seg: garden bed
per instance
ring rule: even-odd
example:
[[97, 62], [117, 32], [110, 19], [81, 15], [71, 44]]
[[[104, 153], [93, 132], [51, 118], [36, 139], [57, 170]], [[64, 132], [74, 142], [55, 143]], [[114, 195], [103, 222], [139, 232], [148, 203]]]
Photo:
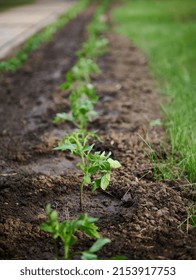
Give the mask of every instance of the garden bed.
[[[84, 211], [94, 217], [99, 217], [98, 226], [102, 236], [110, 238], [112, 242], [100, 251], [100, 258], [106, 259], [116, 255], [123, 255], [130, 259], [196, 259], [195, 243], [196, 239], [196, 231], [190, 227], [188, 232], [177, 227], [187, 218], [188, 207], [195, 201], [195, 190], [188, 186], [186, 181], [158, 181], [153, 178], [152, 167], [147, 153], [148, 149], [143, 139], [150, 142], [159, 157], [168, 156], [160, 149], [162, 141], [166, 139], [164, 128], [154, 126], [149, 126], [149, 122], [160, 118], [160, 97], [154, 88], [153, 80], [148, 71], [147, 59], [124, 38], [111, 33], [107, 35], [109, 42], [109, 52], [99, 59], [99, 65], [102, 71], [100, 75], [93, 77], [93, 83], [97, 89], [99, 97], [99, 101], [96, 106], [98, 117], [89, 125], [89, 129], [98, 130], [104, 142], [96, 142], [96, 150], [111, 151], [113, 158], [121, 161], [122, 167], [114, 171], [110, 184], [106, 191], [98, 190], [93, 194], [90, 189], [85, 188]], [[54, 259], [53, 243], [49, 236], [39, 230], [39, 226], [46, 218], [44, 210], [45, 205], [50, 202], [53, 209], [57, 210], [61, 219], [74, 218], [80, 214], [79, 199], [79, 187], [82, 176], [75, 166], [75, 159], [68, 153], [60, 153], [53, 150], [58, 140], [67, 132], [73, 131], [73, 126], [69, 124], [52, 124], [51, 120], [55, 115], [68, 107], [67, 92], [59, 90], [59, 84], [64, 81], [65, 74], [73, 65], [76, 59], [75, 55], [85, 37], [85, 27], [90, 20], [94, 9], [90, 7], [56, 34], [52, 41], [31, 54], [23, 67], [13, 74], [5, 74], [0, 84], [1, 93], [0, 97], [1, 109], [0, 120], [1, 126], [0, 143], [0, 259]], [[77, 249], [83, 250], [93, 243], [81, 235]]]

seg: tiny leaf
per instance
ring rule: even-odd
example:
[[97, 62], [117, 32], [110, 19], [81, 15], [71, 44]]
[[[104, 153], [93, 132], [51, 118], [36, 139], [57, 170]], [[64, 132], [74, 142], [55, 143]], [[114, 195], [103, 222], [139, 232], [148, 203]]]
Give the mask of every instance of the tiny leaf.
[[47, 224], [48, 223], [43, 223], [40, 225], [40, 229], [46, 232], [52, 233], [53, 231], [53, 230], [52, 226]]
[[92, 246], [89, 250], [89, 252], [94, 253], [98, 251], [105, 245], [111, 242], [111, 240], [107, 238], [101, 238], [97, 240]]
[[102, 177], [101, 180], [101, 188], [104, 190], [106, 190], [107, 186], [108, 187], [110, 180], [110, 173], [108, 173]]
[[89, 223], [89, 221], [84, 225], [83, 225], [80, 227], [81, 231], [82, 231], [87, 235], [89, 236], [97, 239], [101, 237], [100, 236], [97, 230], [97, 226], [95, 224], [91, 223]]
[[84, 179], [84, 183], [88, 185], [91, 184], [91, 177], [89, 175], [85, 175], [83, 181]]
[[87, 152], [92, 150], [94, 146], [94, 144], [93, 144], [89, 146], [86, 146], [83, 150], [83, 152]]
[[74, 144], [69, 143], [67, 144], [61, 144], [57, 147], [53, 149], [56, 150], [62, 150], [60, 151], [71, 150], [69, 151], [74, 152], [76, 148], [76, 145]]
[[98, 179], [93, 182], [92, 188], [92, 191], [95, 191], [101, 184], [101, 178]]
[[93, 166], [89, 168], [88, 171], [90, 174], [94, 174], [99, 170], [99, 166]]
[[87, 251], [86, 251], [82, 253], [82, 255], [81, 259], [84, 260], [97, 260], [97, 256], [96, 255], [91, 253]]
[[52, 211], [50, 215], [51, 222], [52, 221], [56, 221], [58, 217], [58, 213], [56, 211]]
[[121, 166], [120, 162], [116, 160], [114, 160], [110, 158], [107, 160], [109, 163], [111, 168], [120, 168]]

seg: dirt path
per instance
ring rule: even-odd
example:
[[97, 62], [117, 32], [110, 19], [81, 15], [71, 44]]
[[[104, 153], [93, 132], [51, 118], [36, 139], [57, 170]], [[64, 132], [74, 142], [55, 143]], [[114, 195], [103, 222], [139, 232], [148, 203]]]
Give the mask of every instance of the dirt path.
[[[176, 227], [186, 218], [187, 207], [195, 198], [195, 193], [189, 188], [183, 188], [176, 182], [161, 182], [153, 180], [151, 166], [149, 160], [145, 153], [146, 147], [140, 136], [149, 139], [154, 147], [158, 149], [161, 141], [165, 136], [163, 129], [148, 126], [148, 121], [160, 118], [159, 95], [154, 90], [153, 82], [148, 72], [146, 59], [127, 40], [109, 33], [110, 48], [108, 54], [98, 60], [103, 74], [93, 80], [98, 90], [100, 100], [96, 108], [100, 116], [90, 125], [88, 129], [98, 129], [105, 142], [96, 144], [96, 150], [112, 151], [113, 157], [119, 160], [122, 164], [122, 169], [115, 171], [107, 193], [98, 191], [92, 195], [89, 189], [85, 189], [85, 211], [92, 216], [100, 217], [98, 224], [102, 235], [111, 238], [112, 243], [103, 249], [100, 257], [105, 258], [115, 255], [125, 255], [130, 259], [196, 259], [196, 253], [195, 243], [196, 237], [194, 229], [188, 234], [181, 231]], [[0, 99], [1, 108], [0, 121], [1, 125], [0, 142], [0, 253], [1, 259], [53, 259], [53, 244], [46, 234], [40, 232], [38, 226], [45, 219], [44, 208], [47, 202], [51, 203], [53, 208], [58, 210], [62, 219], [75, 217], [80, 213], [79, 206], [79, 191], [80, 175], [75, 166], [74, 160], [70, 155], [66, 155], [52, 151], [53, 143], [66, 132], [74, 129], [70, 124], [58, 125], [51, 124], [51, 120], [55, 113], [68, 108], [67, 93], [58, 89], [59, 84], [63, 81], [65, 72], [73, 65], [75, 58], [74, 53], [80, 46], [84, 33], [84, 26], [88, 21], [92, 10], [80, 16], [57, 34], [52, 42], [33, 53], [22, 69], [13, 75], [6, 75], [0, 85], [1, 94]], [[77, 249], [83, 249], [91, 243], [80, 235], [82, 241]]]

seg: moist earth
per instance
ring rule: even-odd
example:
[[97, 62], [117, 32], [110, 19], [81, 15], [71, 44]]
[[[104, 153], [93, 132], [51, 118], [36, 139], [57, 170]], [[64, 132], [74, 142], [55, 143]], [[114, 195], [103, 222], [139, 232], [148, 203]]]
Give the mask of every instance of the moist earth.
[[[107, 191], [98, 190], [94, 193], [86, 186], [84, 196], [85, 204], [83, 210], [91, 216], [100, 218], [97, 224], [102, 236], [110, 238], [112, 242], [105, 246], [98, 255], [102, 260], [118, 255], [123, 255], [130, 259], [196, 259], [196, 231], [187, 224], [188, 230], [178, 227], [187, 217], [187, 212], [190, 205], [195, 203], [196, 193], [185, 180], [160, 180], [153, 178], [153, 168], [148, 156], [149, 150], [146, 143], [150, 143], [158, 156], [166, 158], [169, 147], [162, 149], [162, 143], [168, 143], [165, 131], [162, 127], [150, 126], [148, 122], [161, 118], [160, 106], [161, 98], [154, 85], [153, 78], [149, 72], [147, 59], [126, 39], [112, 32], [106, 35], [109, 41], [108, 52], [97, 61], [102, 71], [100, 75], [93, 77], [93, 83], [96, 87], [99, 98], [96, 108], [98, 115], [94, 121], [89, 124], [89, 130], [96, 130], [102, 138], [102, 142], [95, 141], [95, 149], [101, 151], [112, 151], [112, 157], [120, 161], [123, 167], [114, 171]], [[81, 174], [76, 167], [77, 160], [68, 153], [62, 153], [53, 150], [59, 139], [67, 133], [73, 131], [74, 127], [70, 123], [60, 124], [55, 124], [51, 122], [56, 113], [69, 110], [68, 92], [60, 90], [59, 85], [65, 80], [65, 74], [74, 64], [76, 60], [76, 54], [85, 38], [85, 28], [92, 16], [94, 8], [90, 7], [83, 13], [69, 23], [55, 35], [52, 41], [31, 54], [23, 67], [15, 73], [5, 73], [0, 82], [0, 121], [1, 125], [0, 140], [0, 259], [54, 259], [53, 241], [49, 235], [40, 231], [39, 226], [46, 218], [44, 210], [47, 203], [51, 203], [52, 208], [58, 211], [60, 219], [72, 219], [80, 215], [79, 198], [79, 187], [81, 180]], [[93, 241], [78, 233], [79, 241], [75, 248], [77, 251], [89, 248]], [[62, 257], [61, 245], [59, 242], [59, 250]]]

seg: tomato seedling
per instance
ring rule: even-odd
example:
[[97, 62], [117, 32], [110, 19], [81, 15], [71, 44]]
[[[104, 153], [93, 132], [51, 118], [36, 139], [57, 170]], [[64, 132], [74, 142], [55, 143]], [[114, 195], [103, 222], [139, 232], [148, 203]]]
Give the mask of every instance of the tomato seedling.
[[[64, 254], [64, 259], [67, 260], [73, 255], [81, 255], [83, 260], [88, 260], [97, 259], [96, 252], [100, 250], [104, 246], [111, 241], [107, 238], [101, 238], [99, 233], [98, 228], [94, 223], [99, 219], [90, 217], [86, 214], [81, 214], [78, 218], [71, 220], [65, 220], [61, 222], [58, 221], [58, 213], [52, 209], [49, 203], [46, 207], [47, 221], [39, 226], [42, 231], [51, 233], [52, 237], [55, 242], [55, 246], [56, 254], [55, 258], [57, 259], [59, 258], [58, 253], [56, 241], [59, 237], [63, 244]], [[91, 246], [91, 248], [86, 251], [82, 252], [76, 252], [72, 254], [70, 252], [71, 247], [76, 244], [77, 240], [76, 233], [77, 231], [81, 231], [87, 236], [98, 240]]]
[[98, 66], [93, 60], [89, 58], [81, 57], [78, 61], [66, 75], [66, 82], [61, 84], [61, 89], [71, 89], [75, 81], [76, 82], [80, 82], [88, 84], [91, 84], [91, 78], [90, 78], [92, 74], [99, 74], [100, 72], [100, 70]]
[[87, 42], [84, 43], [81, 50], [77, 53], [79, 57], [84, 56], [89, 58], [94, 59], [100, 56], [106, 52], [107, 50], [108, 40], [105, 38], [101, 38], [97, 39], [95, 35], [91, 35]]
[[94, 110], [94, 105], [98, 99], [98, 98], [95, 92], [95, 88], [90, 84], [79, 84], [72, 92], [69, 97], [70, 104], [71, 110], [69, 113], [58, 113], [52, 122], [57, 123], [63, 121], [69, 121], [73, 123], [77, 128], [82, 129], [86, 129], [88, 121], [92, 121], [97, 114]]
[[111, 168], [120, 168], [121, 164], [117, 160], [113, 160], [110, 156], [111, 156], [111, 151], [107, 154], [104, 152], [93, 152], [92, 150], [95, 144], [89, 145], [87, 140], [91, 137], [97, 137], [95, 133], [78, 130], [64, 137], [60, 142], [58, 146], [54, 149], [64, 151], [68, 150], [74, 155], [80, 157], [81, 161], [78, 166], [83, 173], [83, 178], [80, 187], [80, 207], [82, 211], [83, 205], [83, 190], [85, 185], [91, 185], [93, 192], [100, 186], [104, 191], [108, 186], [110, 181], [111, 173]]

